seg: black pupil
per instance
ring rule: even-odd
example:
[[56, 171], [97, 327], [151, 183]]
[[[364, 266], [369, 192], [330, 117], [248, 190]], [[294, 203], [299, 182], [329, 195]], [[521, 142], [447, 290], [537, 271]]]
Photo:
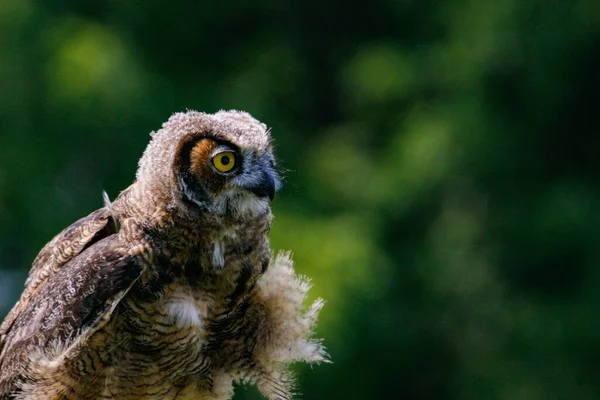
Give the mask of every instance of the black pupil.
[[221, 163], [224, 165], [228, 165], [230, 163], [230, 159], [228, 155], [227, 157], [226, 155], [221, 157]]

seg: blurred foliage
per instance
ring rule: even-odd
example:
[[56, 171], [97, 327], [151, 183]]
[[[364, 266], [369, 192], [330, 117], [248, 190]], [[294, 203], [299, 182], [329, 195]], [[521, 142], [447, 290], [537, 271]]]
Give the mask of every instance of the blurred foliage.
[[[301, 366], [300, 388], [306, 399], [600, 399], [600, 321], [597, 315], [600, 304], [600, 118], [600, 3], [596, 0], [549, 1], [383, 0], [353, 4], [339, 1], [172, 2], [2, 0], [0, 17], [0, 316], [4, 315], [16, 300], [30, 262], [42, 245], [61, 229], [100, 206], [102, 189], [114, 197], [131, 182], [148, 137], [171, 113], [188, 108], [210, 112], [230, 108], [245, 109], [272, 127], [279, 157], [286, 171], [286, 186], [274, 205], [277, 218], [272, 231], [274, 248], [293, 249], [298, 270], [314, 278], [313, 295], [328, 299], [319, 329], [335, 363], [312, 369]], [[236, 399], [259, 397], [253, 390], [239, 389]]]

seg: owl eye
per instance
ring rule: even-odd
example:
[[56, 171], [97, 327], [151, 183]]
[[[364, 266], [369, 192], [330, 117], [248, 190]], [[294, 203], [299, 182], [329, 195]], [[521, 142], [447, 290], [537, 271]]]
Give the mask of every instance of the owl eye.
[[216, 170], [220, 172], [225, 173], [232, 171], [235, 166], [236, 162], [235, 154], [230, 151], [223, 151], [213, 156], [212, 163]]

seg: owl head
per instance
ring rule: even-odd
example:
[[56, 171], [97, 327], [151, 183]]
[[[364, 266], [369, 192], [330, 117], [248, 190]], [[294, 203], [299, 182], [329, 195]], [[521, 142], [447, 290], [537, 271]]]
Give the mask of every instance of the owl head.
[[178, 210], [187, 215], [207, 214], [245, 219], [264, 214], [270, 209], [270, 203], [281, 184], [272, 150], [271, 139], [267, 127], [247, 113], [238, 111], [220, 111], [214, 114], [189, 111], [175, 114], [158, 131], [151, 134], [152, 139], [140, 161], [137, 176], [137, 183], [142, 186], [142, 192], [152, 196], [151, 202], [165, 204], [171, 211]]

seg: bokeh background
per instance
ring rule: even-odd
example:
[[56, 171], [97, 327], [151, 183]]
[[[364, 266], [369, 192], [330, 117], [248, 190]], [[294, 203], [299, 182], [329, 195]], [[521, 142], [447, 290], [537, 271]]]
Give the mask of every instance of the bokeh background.
[[[286, 173], [286, 185], [274, 204], [273, 247], [293, 250], [298, 271], [313, 277], [312, 295], [328, 299], [317, 334], [324, 337], [334, 363], [311, 368], [298, 365], [300, 389], [306, 399], [600, 399], [600, 2], [596, 0], [377, 0], [353, 3], [338, 0], [201, 2], [192, 0], [157, 1], [2, 0], [0, 7], [0, 319], [18, 298], [30, 263], [42, 245], [67, 225], [101, 206], [103, 189], [113, 198], [131, 182], [150, 131], [158, 129], [171, 113], [189, 108], [209, 112], [232, 108], [247, 110], [272, 128], [278, 156]], [[235, 399], [259, 399], [256, 390], [239, 388]]]

